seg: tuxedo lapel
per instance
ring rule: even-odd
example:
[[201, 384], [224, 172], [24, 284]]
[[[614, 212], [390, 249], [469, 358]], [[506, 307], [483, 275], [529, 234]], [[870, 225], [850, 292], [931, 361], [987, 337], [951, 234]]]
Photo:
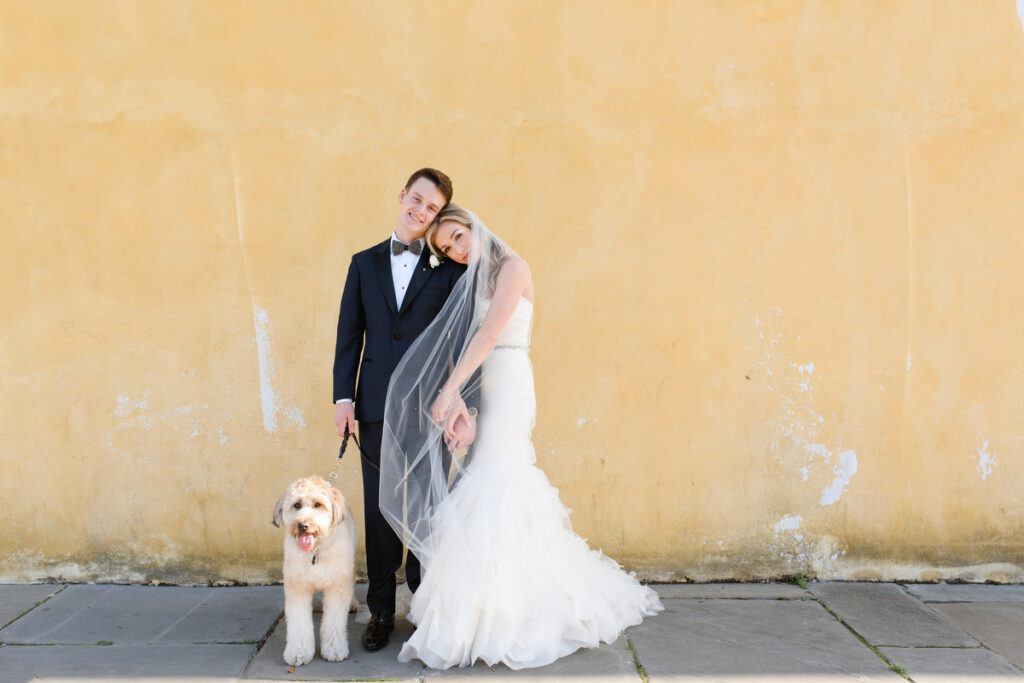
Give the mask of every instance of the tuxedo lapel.
[[[373, 259], [378, 282], [385, 300], [393, 316], [397, 316], [398, 310], [394, 288], [394, 282], [391, 270], [391, 263], [389, 251], [390, 242], [390, 238], [374, 249]], [[408, 299], [408, 293], [405, 298]]]
[[425, 245], [418, 262], [403, 300], [400, 312], [406, 310], [422, 287], [429, 278], [432, 269], [429, 266], [429, 250]]

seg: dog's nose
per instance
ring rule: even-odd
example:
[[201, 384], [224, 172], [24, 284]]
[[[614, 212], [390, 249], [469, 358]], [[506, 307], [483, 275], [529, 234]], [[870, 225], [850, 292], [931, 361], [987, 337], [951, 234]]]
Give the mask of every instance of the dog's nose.
[[303, 533], [305, 533], [308, 529], [308, 525], [304, 522], [299, 522], [297, 525], [298, 530]]

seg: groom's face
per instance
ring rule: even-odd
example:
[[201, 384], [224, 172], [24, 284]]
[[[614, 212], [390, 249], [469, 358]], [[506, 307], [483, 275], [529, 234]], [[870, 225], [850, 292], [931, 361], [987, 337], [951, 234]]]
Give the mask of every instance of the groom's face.
[[423, 235], [430, 224], [446, 203], [445, 197], [434, 183], [427, 178], [418, 178], [407, 190], [403, 189], [399, 196], [401, 210], [400, 217], [401, 224], [409, 231], [418, 237]]

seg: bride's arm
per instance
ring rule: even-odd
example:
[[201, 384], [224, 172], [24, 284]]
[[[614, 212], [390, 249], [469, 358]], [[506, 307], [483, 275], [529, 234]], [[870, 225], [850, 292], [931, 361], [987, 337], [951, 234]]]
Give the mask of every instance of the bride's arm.
[[458, 389], [482, 363], [493, 348], [501, 332], [512, 315], [530, 280], [530, 271], [526, 262], [518, 258], [510, 258], [502, 266], [496, 279], [495, 290], [490, 307], [480, 327], [476, 330], [462, 355], [434, 403], [431, 416], [437, 421], [447, 415], [453, 404]]

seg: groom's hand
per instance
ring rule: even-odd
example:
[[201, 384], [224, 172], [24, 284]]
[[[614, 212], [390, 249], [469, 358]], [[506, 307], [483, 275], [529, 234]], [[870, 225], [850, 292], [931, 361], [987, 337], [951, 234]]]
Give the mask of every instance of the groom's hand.
[[337, 427], [339, 437], [344, 437], [346, 426], [349, 434], [355, 434], [354, 404], [350, 401], [342, 401], [336, 405], [335, 417], [334, 421]]
[[474, 441], [476, 433], [476, 420], [467, 414], [458, 416], [450, 426], [446, 428], [445, 434], [447, 443], [450, 450], [455, 451], [467, 447]]

